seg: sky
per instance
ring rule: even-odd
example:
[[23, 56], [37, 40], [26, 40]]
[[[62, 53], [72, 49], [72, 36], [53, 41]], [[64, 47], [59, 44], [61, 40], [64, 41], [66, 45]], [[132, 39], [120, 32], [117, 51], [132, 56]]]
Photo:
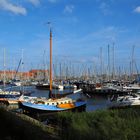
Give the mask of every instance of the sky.
[[[109, 49], [110, 62], [111, 68], [114, 62], [115, 69], [121, 68], [129, 72], [130, 62], [133, 60], [135, 66], [140, 70], [140, 1], [138, 0], [0, 0], [0, 69], [16, 69], [21, 58], [23, 58], [24, 66], [23, 66], [25, 70], [30, 69], [34, 69], [43, 67], [43, 64], [49, 62], [49, 29], [48, 22], [51, 22], [51, 25], [53, 37], [53, 63], [58, 64], [62, 63], [66, 65], [75, 65], [96, 67], [100, 68], [101, 59], [105, 69], [108, 64], [108, 47]], [[114, 55], [114, 61], [112, 60]]]

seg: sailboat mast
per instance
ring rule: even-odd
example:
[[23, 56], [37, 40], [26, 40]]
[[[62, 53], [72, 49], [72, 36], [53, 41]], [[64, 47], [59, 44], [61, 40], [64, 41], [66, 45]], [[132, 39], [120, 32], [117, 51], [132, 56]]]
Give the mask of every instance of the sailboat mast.
[[112, 52], [113, 52], [112, 59], [113, 63], [112, 66], [113, 64], [112, 71], [112, 77], [114, 81], [115, 79], [114, 80], [115, 76], [115, 58], [114, 54], [115, 56], [114, 47], [114, 43], [113, 41], [113, 45]]
[[50, 78], [50, 98], [52, 95], [52, 32], [50, 27], [50, 74], [49, 72]]
[[131, 79], [133, 82], [134, 74], [134, 54], [135, 46], [132, 46], [132, 55], [131, 66], [132, 64], [131, 69]]
[[3, 65], [4, 71], [4, 75], [3, 79], [4, 77], [3, 82], [3, 90], [5, 90], [5, 85], [6, 79], [5, 75], [6, 77], [5, 70], [6, 64], [5, 63], [6, 59], [5, 61], [5, 47], [3, 51], [3, 58], [4, 56], [3, 61]]
[[110, 82], [110, 46], [108, 44], [108, 79]]

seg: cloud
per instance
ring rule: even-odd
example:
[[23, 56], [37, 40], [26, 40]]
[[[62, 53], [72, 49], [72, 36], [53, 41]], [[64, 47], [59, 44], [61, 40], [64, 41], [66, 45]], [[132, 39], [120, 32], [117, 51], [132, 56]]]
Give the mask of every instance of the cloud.
[[134, 11], [134, 12], [139, 13], [140, 13], [140, 6], [139, 6], [135, 8]]
[[38, 6], [40, 4], [40, 0], [29, 0], [27, 1], [33, 4], [33, 5]]
[[12, 13], [17, 14], [26, 15], [27, 12], [25, 8], [17, 5], [15, 5], [11, 3], [7, 0], [0, 0], [0, 9], [1, 9], [12, 12]]
[[100, 5], [100, 7], [99, 7], [104, 15], [107, 15], [111, 13], [111, 11], [109, 9], [109, 4], [108, 4], [104, 2], [103, 1]]
[[74, 9], [74, 5], [66, 5], [64, 9], [64, 12], [67, 13], [72, 13]]

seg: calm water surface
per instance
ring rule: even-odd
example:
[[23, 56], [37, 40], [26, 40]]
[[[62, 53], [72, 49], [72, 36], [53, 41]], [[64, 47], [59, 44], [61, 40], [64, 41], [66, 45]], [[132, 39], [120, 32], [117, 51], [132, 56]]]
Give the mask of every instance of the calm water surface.
[[[93, 111], [101, 109], [106, 109], [108, 106], [109, 102], [107, 97], [104, 97], [95, 95], [91, 98], [89, 98], [82, 94], [78, 93], [76, 94], [68, 95], [66, 96], [70, 97], [74, 99], [77, 99], [82, 97], [83, 98], [87, 101], [86, 111], [89, 112], [89, 111]], [[45, 90], [39, 90], [34, 87], [35, 86], [30, 86], [28, 87], [12, 87], [12, 90], [19, 90], [19, 89], [27, 91], [32, 91], [31, 96], [43, 97], [47, 97], [48, 99], [49, 91]], [[66, 90], [62, 91], [58, 90], [53, 90], [53, 93], [59, 93], [63, 94], [64, 91], [66, 93], [71, 91], [73, 90]]]
[[[84, 94], [82, 94], [78, 93], [78, 94], [67, 95], [67, 96], [72, 98], [73, 99], [77, 99], [82, 97], [83, 98], [87, 101], [86, 111], [88, 112], [90, 111], [94, 111], [100, 109], [106, 109], [108, 106], [109, 102], [107, 97], [104, 97], [95, 95], [91, 98], [86, 97]], [[33, 91], [35, 91], [30, 95], [32, 96], [43, 97], [47, 97], [48, 99], [49, 91], [45, 90], [38, 90], [34, 87], [28, 87], [28, 91], [29, 89]], [[58, 91], [60, 90], [53, 90], [53, 93], [62, 93], [63, 95], [63, 92], [67, 92], [66, 93], [70, 91], [71, 90]]]

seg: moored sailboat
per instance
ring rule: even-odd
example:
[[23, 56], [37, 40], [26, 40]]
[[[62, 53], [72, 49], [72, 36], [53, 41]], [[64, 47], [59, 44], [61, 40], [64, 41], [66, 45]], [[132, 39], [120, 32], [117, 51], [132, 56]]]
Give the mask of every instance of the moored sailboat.
[[53, 87], [52, 76], [52, 32], [50, 27], [50, 68], [49, 73], [50, 71], [49, 84], [49, 88], [50, 90], [49, 95], [49, 99], [45, 98], [39, 98], [33, 99], [29, 101], [26, 102], [24, 101], [20, 103], [20, 107], [26, 112], [33, 113], [46, 113], [53, 112], [66, 111], [70, 111], [68, 110], [74, 111], [76, 110], [81, 111], [85, 110], [86, 104], [86, 102], [85, 101], [80, 99], [78, 100], [74, 100], [70, 98], [66, 97], [60, 98], [55, 98], [51, 96], [53, 96], [52, 91]]

